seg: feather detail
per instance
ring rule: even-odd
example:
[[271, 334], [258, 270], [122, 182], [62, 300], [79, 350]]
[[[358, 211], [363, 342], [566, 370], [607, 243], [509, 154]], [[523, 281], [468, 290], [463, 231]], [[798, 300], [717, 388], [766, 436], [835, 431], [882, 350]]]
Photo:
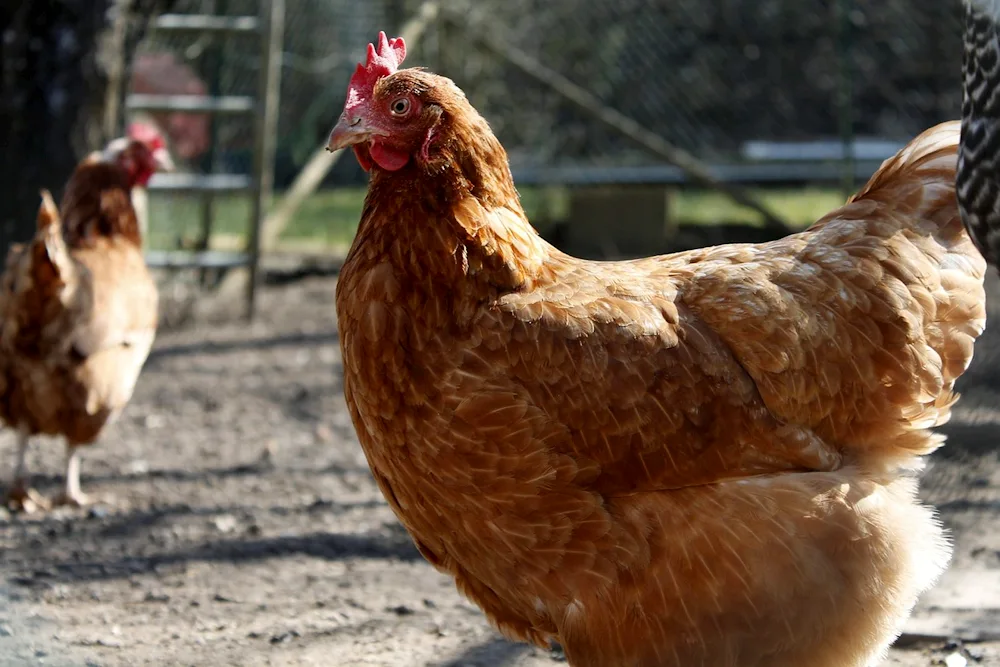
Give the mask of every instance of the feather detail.
[[594, 262], [570, 257], [540, 239], [521, 210], [502, 146], [452, 82], [427, 72], [400, 69], [375, 85], [375, 97], [408, 91], [441, 110], [434, 131], [435, 150], [395, 171], [374, 170], [357, 236], [340, 275], [336, 296], [347, 404], [378, 485], [428, 561], [445, 570], [506, 636], [540, 643], [558, 639], [573, 667], [712, 664], [727, 667], [863, 667], [884, 652], [921, 591], [929, 587], [948, 561], [949, 549], [932, 514], [918, 503], [908, 471], [943, 441], [927, 429], [948, 418], [956, 378], [969, 366], [974, 342], [985, 326], [984, 262], [963, 229], [953, 190], [960, 128], [953, 121], [930, 129], [885, 163], [858, 195], [804, 232], [770, 243], [727, 245], [632, 261]]

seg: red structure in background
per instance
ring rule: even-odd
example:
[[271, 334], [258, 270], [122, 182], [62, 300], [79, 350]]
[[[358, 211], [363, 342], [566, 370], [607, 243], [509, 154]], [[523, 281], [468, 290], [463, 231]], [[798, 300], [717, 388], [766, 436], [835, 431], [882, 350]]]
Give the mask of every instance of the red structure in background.
[[[172, 52], [138, 54], [133, 65], [131, 83], [131, 92], [138, 94], [165, 95], [208, 95], [208, 86], [192, 68], [177, 59]], [[203, 113], [161, 112], [143, 112], [142, 115], [153, 121], [167, 135], [171, 152], [176, 157], [186, 161], [195, 160], [206, 152], [210, 147], [209, 116]]]

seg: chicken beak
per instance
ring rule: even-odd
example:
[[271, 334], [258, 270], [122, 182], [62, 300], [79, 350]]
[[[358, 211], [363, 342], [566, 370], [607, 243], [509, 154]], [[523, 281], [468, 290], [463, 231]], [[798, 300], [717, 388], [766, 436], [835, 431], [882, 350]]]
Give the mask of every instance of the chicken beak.
[[331, 152], [351, 146], [364, 143], [370, 140], [373, 134], [371, 129], [361, 117], [350, 117], [345, 114], [340, 119], [332, 131], [326, 149]]
[[167, 150], [161, 147], [153, 151], [152, 155], [158, 171], [166, 172], [170, 172], [174, 171], [175, 167], [174, 163]]

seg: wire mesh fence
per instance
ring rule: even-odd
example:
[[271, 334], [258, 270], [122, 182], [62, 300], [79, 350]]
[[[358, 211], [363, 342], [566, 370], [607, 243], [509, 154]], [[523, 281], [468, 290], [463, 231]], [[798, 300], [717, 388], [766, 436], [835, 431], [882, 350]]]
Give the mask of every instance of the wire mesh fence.
[[[279, 129], [279, 167], [284, 179], [315, 150], [318, 138], [328, 131], [344, 93], [354, 63], [365, 44], [357, 45], [361, 37], [395, 22], [385, 0], [352, 3], [324, 0], [287, 0]], [[180, 94], [255, 95], [261, 60], [259, 41], [243, 35], [152, 31], [136, 55], [131, 82], [132, 93]], [[172, 112], [151, 114], [170, 133], [171, 147], [190, 168], [207, 169], [212, 152], [212, 120], [209, 115]], [[232, 116], [214, 124], [218, 162], [214, 167], [237, 172], [246, 171], [251, 163], [253, 116]], [[269, 0], [181, 0], [172, 8], [175, 13], [241, 16], [258, 16], [260, 5]]]
[[[509, 152], [515, 175], [557, 167], [614, 168], [663, 164], [663, 160], [525, 70], [523, 58], [588, 91], [602, 105], [616, 111], [710, 165], [747, 161], [751, 142], [826, 141], [829, 145], [860, 138], [903, 142], [934, 123], [958, 116], [960, 101], [961, 3], [927, 3], [920, 0], [829, 0], [804, 4], [795, 0], [624, 0], [598, 3], [579, 0], [441, 0], [436, 18], [408, 50], [407, 64], [424, 66], [454, 79], [490, 123]], [[325, 139], [340, 110], [348, 77], [379, 29], [394, 32], [426, 3], [422, 0], [287, 0], [276, 174], [278, 191], [289, 183]], [[132, 91], [253, 94], [261, 64], [258, 42], [237, 36], [154, 33], [141, 46], [132, 79]], [[247, 172], [252, 161], [252, 116], [211, 118], [203, 114], [158, 114], [180, 159], [195, 171]], [[257, 0], [180, 0], [174, 11], [219, 14], [257, 14]], [[361, 184], [363, 176], [352, 160], [342, 160], [326, 180], [327, 185]], [[236, 230], [241, 211], [237, 205], [217, 211], [216, 230]], [[169, 218], [180, 219], [184, 204], [176, 204]], [[164, 229], [154, 214], [153, 232]], [[510, 56], [515, 52], [523, 57], [521, 67]]]
[[487, 30], [593, 93], [599, 100], [679, 146], [709, 161], [736, 160], [745, 142], [762, 139], [786, 141], [841, 137], [845, 134], [906, 140], [937, 121], [957, 117], [960, 99], [958, 70], [961, 59], [960, 3], [924, 3], [919, 0], [796, 2], [792, 0], [696, 0], [604, 2], [518, 0], [475, 3], [465, 14], [445, 13], [435, 32], [414, 48], [413, 60], [453, 77], [491, 122], [517, 165], [580, 163], [611, 165], [655, 162], [655, 158], [581, 112], [574, 105], [510, 65], [502, 53], [484, 47], [480, 35]]

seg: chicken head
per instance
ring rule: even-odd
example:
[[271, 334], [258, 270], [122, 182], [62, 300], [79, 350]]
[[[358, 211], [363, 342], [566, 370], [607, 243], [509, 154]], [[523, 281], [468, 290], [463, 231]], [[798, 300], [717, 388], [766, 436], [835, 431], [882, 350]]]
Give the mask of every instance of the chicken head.
[[145, 187], [154, 174], [161, 171], [174, 171], [174, 164], [166, 147], [165, 141], [158, 129], [151, 125], [139, 122], [130, 124], [125, 136], [111, 141], [104, 150], [102, 154], [103, 161], [121, 165], [127, 175], [129, 188], [138, 186]]
[[351, 146], [361, 166], [368, 172], [376, 166], [387, 171], [396, 171], [406, 166], [414, 155], [419, 155], [424, 162], [428, 162], [435, 128], [442, 114], [440, 106], [426, 103], [421, 96], [422, 92], [407, 79], [393, 76], [407, 54], [403, 38], [388, 39], [383, 31], [379, 33], [379, 48], [369, 43], [366, 64], [359, 64], [350, 82], [344, 109], [330, 137], [327, 149], [331, 151]]

